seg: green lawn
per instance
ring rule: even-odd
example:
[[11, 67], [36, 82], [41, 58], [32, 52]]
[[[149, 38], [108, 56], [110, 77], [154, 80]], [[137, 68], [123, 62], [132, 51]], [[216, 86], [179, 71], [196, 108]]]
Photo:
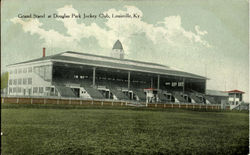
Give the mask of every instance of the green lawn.
[[203, 154], [248, 154], [249, 136], [248, 126], [249, 118], [247, 112], [204, 112], [188, 110], [172, 109], [161, 110], [157, 109], [147, 109], [112, 107], [90, 107], [66, 105], [27, 105], [6, 104], [2, 105], [1, 124], [3, 136], [1, 136], [2, 144], [2, 155], [9, 154], [73, 154]]

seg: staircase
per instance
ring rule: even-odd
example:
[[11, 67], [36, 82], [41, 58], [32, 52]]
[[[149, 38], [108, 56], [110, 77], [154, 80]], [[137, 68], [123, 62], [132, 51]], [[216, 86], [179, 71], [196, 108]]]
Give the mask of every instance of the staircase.
[[117, 99], [122, 100], [129, 100], [128, 96], [127, 96], [120, 90], [115, 88], [111, 88], [109, 89], [111, 93], [117, 97]]
[[172, 92], [172, 95], [180, 102], [188, 102], [185, 100], [186, 99], [182, 97], [180, 92]]
[[195, 101], [195, 103], [203, 103], [203, 101], [199, 100], [201, 99], [197, 97], [195, 93], [189, 93], [189, 95], [188, 93], [189, 97]]
[[146, 100], [146, 96], [143, 89], [140, 89], [132, 88], [133, 93], [138, 96], [139, 100], [145, 102]]
[[62, 97], [76, 97], [76, 96], [72, 90], [71, 89], [71, 88], [60, 85], [61, 86], [57, 85], [55, 86], [58, 91]]
[[79, 86], [83, 87], [84, 87], [84, 88], [90, 96], [91, 98], [96, 99], [105, 99], [105, 98], [100, 91], [92, 87], [91, 86], [89, 82], [85, 82], [87, 83], [81, 83], [81, 85]]
[[[212, 104], [216, 104], [216, 102], [213, 97], [207, 96], [206, 95], [193, 90], [189, 90], [192, 92], [196, 94], [200, 95]], [[202, 103], [203, 103], [203, 102], [202, 101]]]
[[162, 93], [158, 93], [158, 98], [159, 96], [160, 101], [165, 102], [169, 101], [167, 97], [163, 94]]

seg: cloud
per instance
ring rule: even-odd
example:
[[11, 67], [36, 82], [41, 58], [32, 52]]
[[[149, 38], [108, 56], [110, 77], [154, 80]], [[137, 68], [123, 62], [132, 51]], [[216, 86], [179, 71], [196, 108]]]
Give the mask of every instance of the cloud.
[[[21, 24], [24, 32], [28, 32], [32, 35], [35, 34], [39, 35], [41, 39], [45, 40], [44, 44], [47, 45], [51, 44], [53, 41], [53, 46], [63, 48], [70, 48], [70, 50], [81, 50], [81, 38], [87, 38], [94, 37], [97, 41], [100, 47], [106, 49], [110, 49], [117, 38], [119, 38], [123, 43], [124, 47], [129, 54], [131, 41], [130, 38], [135, 36], [139, 34], [145, 34], [145, 37], [153, 42], [153, 44], [168, 44], [169, 46], [178, 47], [193, 46], [194, 44], [201, 45], [205, 47], [210, 47], [209, 43], [202, 38], [209, 33], [205, 31], [201, 31], [198, 25], [195, 26], [195, 32], [187, 31], [182, 27], [181, 18], [179, 15], [166, 17], [161, 21], [160, 21], [155, 24], [150, 24], [142, 20], [143, 18], [143, 12], [135, 6], [124, 6], [123, 10], [110, 9], [103, 13], [105, 14], [112, 15], [112, 14], [119, 15], [132, 14], [136, 14], [141, 17], [137, 19], [133, 18], [109, 18], [102, 23], [106, 26], [101, 27], [94, 22], [87, 26], [84, 22], [80, 23], [79, 24], [75, 18], [65, 18], [63, 19], [59, 18], [55, 19], [62, 22], [64, 26], [67, 30], [67, 35], [60, 34], [58, 31], [52, 29], [48, 30], [41, 28], [42, 24], [38, 19], [32, 19], [28, 21], [23, 20], [18, 18], [11, 19], [12, 22]], [[78, 14], [79, 12], [70, 5], [67, 5], [62, 8], [57, 9], [57, 14]]]
[[41, 28], [41, 26], [44, 24], [40, 23], [37, 19], [32, 19], [28, 21], [24, 21], [19, 18], [16, 17], [11, 19], [11, 20], [13, 23], [17, 23], [21, 24], [24, 31], [24, 32], [28, 32], [32, 35], [35, 34], [39, 35], [40, 39], [42, 39], [46, 42], [44, 42], [45, 47], [46, 45], [48, 46], [52, 44], [52, 43], [56, 46], [62, 48], [70, 49], [71, 48], [75, 48], [75, 49], [79, 48], [78, 44], [74, 42], [74, 38], [69, 36], [65, 36], [56, 31], [51, 29], [47, 31]]

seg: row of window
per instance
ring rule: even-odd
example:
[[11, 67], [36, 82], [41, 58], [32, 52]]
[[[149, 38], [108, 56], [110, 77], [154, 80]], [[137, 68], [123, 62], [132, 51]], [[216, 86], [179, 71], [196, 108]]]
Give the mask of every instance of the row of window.
[[31, 85], [32, 83], [32, 78], [22, 78], [24, 79], [20, 78], [18, 79], [9, 79], [9, 85], [28, 85], [26, 84]]
[[[28, 92], [31, 91], [31, 88], [27, 89], [20, 87], [9, 87], [9, 91], [10, 95], [12, 93], [25, 93], [23, 94], [27, 93], [27, 94], [32, 92]], [[47, 92], [54, 92], [54, 88], [52, 87], [53, 88], [47, 87], [45, 87], [45, 90], [44, 87], [33, 87], [33, 94], [38, 93], [44, 93], [44, 90]]]
[[9, 89], [9, 93], [21, 93], [22, 91], [21, 92], [21, 87], [12, 87], [14, 88], [10, 87]]
[[32, 71], [32, 67], [27, 67], [29, 68], [22, 68], [11, 70], [10, 69], [10, 74], [16, 74], [27, 73], [31, 73]]
[[43, 93], [44, 92], [44, 88], [42, 87], [33, 87], [33, 93]]
[[[128, 80], [120, 79], [113, 78], [101, 77], [97, 77], [97, 79], [102, 80], [117, 81], [124, 82], [128, 82]], [[74, 78], [77, 79], [88, 79], [89, 77], [88, 76], [78, 75], [74, 75]], [[136, 83], [147, 83], [144, 81], [131, 80], [131, 82]]]
[[181, 85], [183, 87], [184, 86], [184, 82], [166, 82], [165, 85], [168, 86], [176, 87], [176, 86], [180, 87]]
[[88, 76], [86, 76], [80, 75], [82, 76], [78, 75], [74, 75], [74, 78], [77, 79], [88, 79]]

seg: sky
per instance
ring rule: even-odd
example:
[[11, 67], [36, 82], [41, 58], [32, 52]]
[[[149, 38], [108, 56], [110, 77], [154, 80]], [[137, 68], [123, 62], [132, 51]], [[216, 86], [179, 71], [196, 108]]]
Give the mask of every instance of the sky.
[[[38, 58], [42, 56], [42, 48], [46, 47], [46, 55], [51, 55], [67, 51], [72, 51], [102, 55], [109, 56], [113, 45], [118, 38], [121, 41], [125, 52], [125, 58], [136, 60], [158, 63], [188, 72], [208, 77], [207, 85], [207, 89], [222, 90], [222, 91], [236, 89], [246, 92], [244, 96], [244, 101], [249, 101], [249, 52], [248, 48], [249, 42], [249, 33], [248, 0], [210, 0], [206, 1], [200, 0], [190, 0], [184, 1], [180, 0], [130, 1], [121, 1], [85, 0], [81, 1], [75, 0], [45, 0], [41, 1], [27, 0], [2, 0], [1, 19], [1, 72], [7, 71], [6, 65], [32, 59]], [[98, 14], [113, 15], [131, 15], [136, 14], [140, 18], [100, 18]], [[80, 14], [82, 18], [55, 18], [53, 14], [64, 15]], [[45, 14], [45, 18], [20, 18], [21, 15], [41, 15]], [[97, 18], [83, 18], [83, 14], [90, 15], [97, 15]], [[51, 18], [47, 17], [52, 14]]]

